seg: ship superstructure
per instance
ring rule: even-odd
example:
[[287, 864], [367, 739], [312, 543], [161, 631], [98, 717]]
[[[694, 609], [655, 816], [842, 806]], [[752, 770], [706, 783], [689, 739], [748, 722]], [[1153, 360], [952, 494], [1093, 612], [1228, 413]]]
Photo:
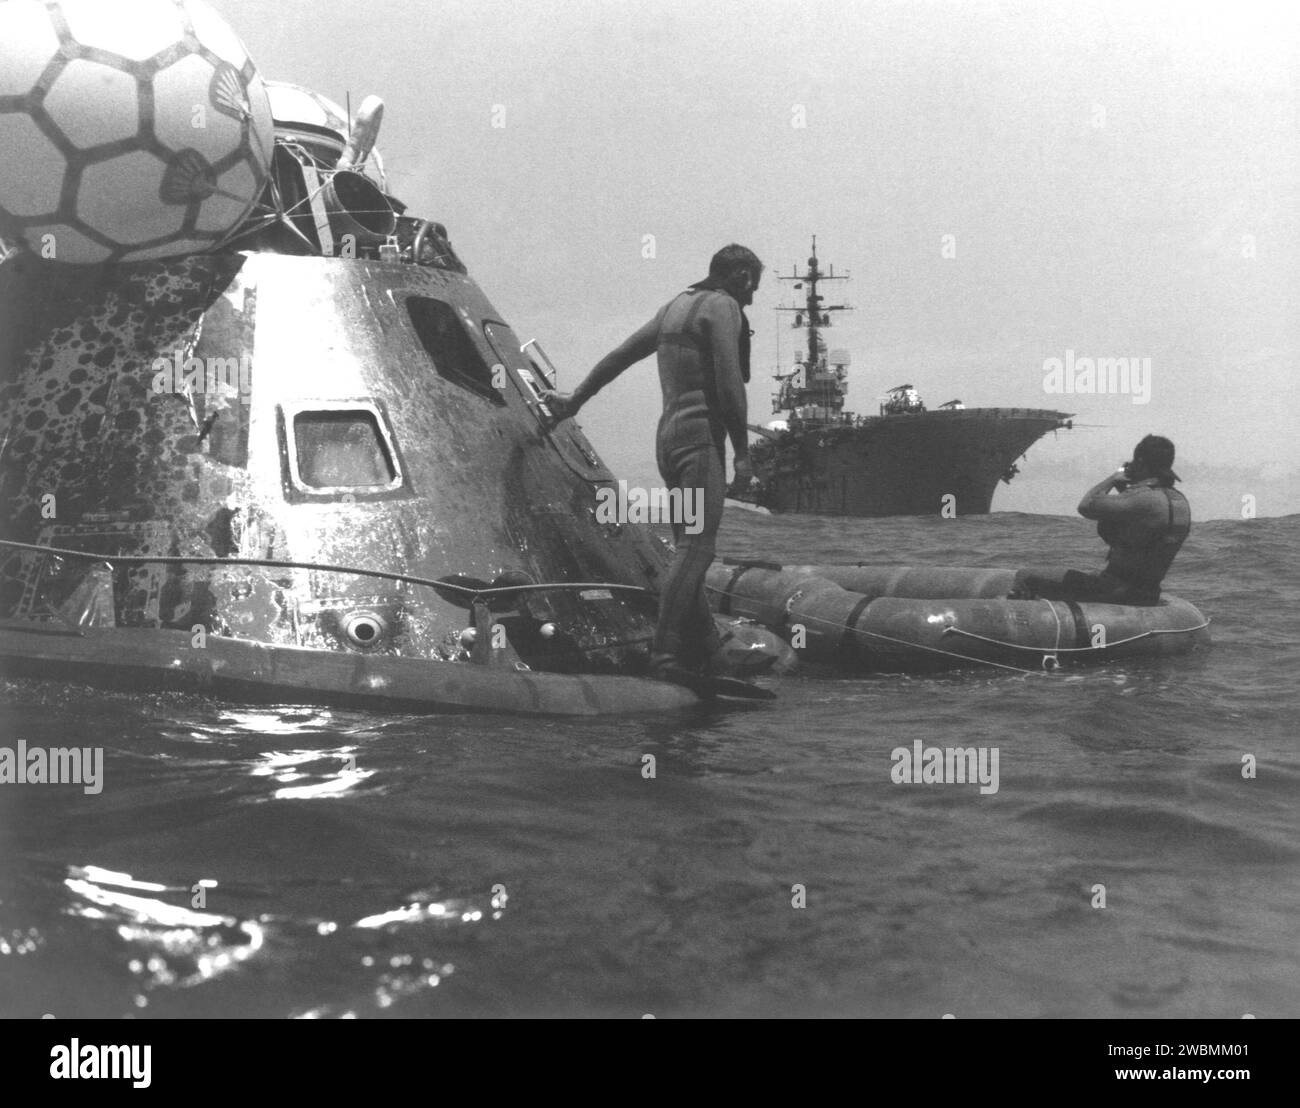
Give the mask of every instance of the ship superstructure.
[[840, 349], [828, 352], [822, 331], [831, 327], [835, 313], [852, 310], [848, 304], [826, 304], [819, 288], [823, 283], [847, 280], [848, 274], [835, 275], [833, 266], [825, 273], [819, 267], [814, 236], [806, 270], [801, 274], [796, 270], [789, 276], [777, 274], [779, 280], [792, 283], [794, 289], [804, 291], [802, 306], [779, 306], [777, 312], [793, 314], [792, 328], [803, 331], [805, 336], [791, 370], [774, 374], [779, 390], [773, 398], [773, 412], [789, 412], [786, 426], [792, 428], [837, 425], [852, 421], [852, 414], [843, 411], [850, 359], [847, 351]]

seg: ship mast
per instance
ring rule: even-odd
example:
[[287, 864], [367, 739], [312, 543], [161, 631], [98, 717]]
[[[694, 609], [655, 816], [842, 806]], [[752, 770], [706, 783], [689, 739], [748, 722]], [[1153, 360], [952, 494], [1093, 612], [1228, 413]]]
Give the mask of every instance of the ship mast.
[[[796, 313], [792, 327], [807, 330], [807, 353], [802, 366], [787, 374], [778, 373], [774, 376], [780, 384], [780, 391], [774, 401], [774, 411], [795, 410], [802, 408], [820, 409], [814, 417], [815, 421], [834, 422], [840, 420], [846, 388], [844, 367], [848, 361], [829, 367], [820, 334], [821, 330], [832, 326], [830, 314], [853, 309], [847, 304], [825, 305], [818, 290], [820, 283], [850, 279], [848, 274], [835, 275], [833, 264], [827, 273], [819, 267], [814, 234], [806, 272], [799, 274], [796, 268], [790, 276], [778, 275], [778, 280], [794, 282], [795, 290], [806, 289], [803, 307], [779, 307], [775, 310]], [[801, 369], [803, 373], [802, 386], [794, 383]]]

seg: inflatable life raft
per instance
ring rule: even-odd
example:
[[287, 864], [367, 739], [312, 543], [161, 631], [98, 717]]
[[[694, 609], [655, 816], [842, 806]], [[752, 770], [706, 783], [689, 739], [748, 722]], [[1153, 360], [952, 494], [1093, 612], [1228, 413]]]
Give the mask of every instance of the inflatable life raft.
[[719, 614], [751, 618], [790, 641], [802, 659], [879, 672], [916, 672], [981, 664], [1024, 670], [1054, 669], [1063, 664], [1097, 663], [1137, 657], [1185, 654], [1210, 641], [1209, 622], [1190, 602], [1166, 595], [1158, 605], [1144, 607], [1102, 603], [1008, 599], [1016, 570], [950, 567], [776, 565], [749, 561], [715, 563], [706, 579], [711, 604]]

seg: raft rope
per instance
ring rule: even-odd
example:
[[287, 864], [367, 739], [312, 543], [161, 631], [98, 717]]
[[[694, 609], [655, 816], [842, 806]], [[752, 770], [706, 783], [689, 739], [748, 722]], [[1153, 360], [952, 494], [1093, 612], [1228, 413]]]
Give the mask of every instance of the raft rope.
[[[816, 623], [844, 632], [883, 640], [909, 649], [926, 651], [967, 662], [972, 662], [1013, 671], [1024, 675], [1037, 676], [1042, 675], [1044, 671], [1027, 669], [1022, 667], [964, 655], [908, 640], [900, 639], [877, 632], [870, 631], [814, 616], [803, 616], [800, 621]], [[706, 591], [723, 594], [723, 590], [713, 586], [705, 585]]]
[[535, 591], [611, 590], [653, 595], [649, 589], [643, 586], [604, 582], [574, 582], [538, 583], [480, 588], [439, 580], [392, 572], [308, 562], [245, 558], [226, 558], [194, 556], [111, 555], [0, 539], [0, 546], [52, 555], [79, 558], [112, 565], [181, 564], [299, 569], [330, 573], [353, 574], [426, 586], [439, 590], [447, 590], [462, 594], [472, 599], [507, 595]]
[[[112, 555], [0, 539], [0, 547], [102, 562], [109, 565], [180, 564], [298, 569], [359, 575], [420, 585], [461, 593], [471, 599], [536, 591], [601, 589], [653, 595], [647, 587], [605, 582], [561, 582], [491, 587], [480, 589], [450, 582], [358, 567], [330, 565], [321, 563], [262, 559], [176, 556]], [[955, 634], [980, 640], [1007, 649], [1044, 653], [1044, 669], [1039, 671], [969, 656], [816, 617], [805, 617], [806, 621], [905, 647], [1029, 675], [1049, 672], [1046, 666], [1048, 655], [1041, 648], [997, 640], [955, 627], [944, 628], [943, 635]], [[1051, 653], [1081, 653], [1104, 650], [1159, 634], [1186, 634], [1209, 627], [1211, 621], [1186, 629], [1154, 629], [1099, 647], [1066, 648], [1059, 646], [1062, 629], [1054, 605], [1052, 610], [1057, 620], [1057, 649]], [[706, 591], [717, 594], [730, 595], [718, 587], [706, 585]]]
[[[1061, 666], [1058, 655], [1061, 649], [1061, 642], [1063, 631], [1060, 616], [1054, 603], [1049, 600], [1045, 600], [1055, 619], [1056, 627], [1056, 642], [1054, 651], [1050, 654], [1044, 654], [1040, 661], [1044, 672], [1053, 672]], [[945, 632], [951, 628], [945, 628]]]
[[[1203, 623], [1187, 628], [1151, 629], [1127, 638], [1110, 642], [1103, 646], [1073, 647], [1058, 647], [1056, 652], [1077, 653], [1100, 652], [1122, 645], [1156, 635], [1179, 634], [1187, 634], [1210, 627], [1211, 620], [1207, 619]], [[944, 634], [953, 634], [981, 640], [1007, 649], [1031, 651], [1041, 651], [1043, 648], [1007, 642], [990, 638], [956, 627], [945, 628]]]
[[[243, 558], [129, 555], [107, 555], [0, 539], [0, 546], [58, 556], [69, 556], [107, 564], [112, 569], [114, 563], [129, 565], [152, 564], [184, 564], [304, 569], [322, 572], [352, 574], [428, 586], [436, 590], [448, 590], [465, 595], [471, 602], [483, 598], [535, 591], [580, 591], [601, 589], [639, 593], [645, 596], [653, 596], [650, 590], [642, 586], [603, 582], [579, 582], [535, 583], [478, 589], [455, 583], [357, 567], [329, 565], [320, 563]], [[605, 642], [578, 649], [583, 653], [640, 645], [651, 641], [653, 636], [646, 635], [614, 642]]]
[[[1099, 647], [1068, 648], [1059, 645], [1063, 630], [1058, 613], [1053, 605], [1057, 621], [1057, 648], [1048, 654], [1043, 648], [1001, 641], [956, 627], [945, 627], [943, 634], [961, 635], [1012, 650], [1028, 651], [1043, 654], [1043, 667], [1039, 671], [967, 655], [859, 628], [818, 617], [801, 616], [801, 621], [817, 623], [840, 631], [878, 639], [914, 650], [926, 651], [961, 660], [1009, 670], [1025, 675], [1038, 676], [1051, 674], [1059, 665], [1048, 668], [1048, 659], [1060, 653], [1082, 653], [1101, 651], [1151, 636], [1163, 634], [1186, 634], [1209, 627], [1210, 619], [1192, 628], [1172, 629], [1154, 629]], [[729, 596], [723, 589], [706, 585], [706, 591]]]

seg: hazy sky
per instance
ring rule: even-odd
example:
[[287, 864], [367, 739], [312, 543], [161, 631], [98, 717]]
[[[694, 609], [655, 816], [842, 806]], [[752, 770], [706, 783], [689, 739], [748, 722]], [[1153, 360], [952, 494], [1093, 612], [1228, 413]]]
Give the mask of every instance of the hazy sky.
[[[778, 325], [776, 271], [804, 261], [814, 231], [822, 259], [854, 274], [843, 294], [855, 307], [826, 338], [853, 353], [849, 407], [874, 413], [882, 389], [908, 380], [933, 405], [958, 396], [969, 406], [1059, 407], [1098, 427], [1044, 440], [1029, 458], [1094, 465], [1100, 478], [1149, 430], [1174, 438], [1181, 462], [1251, 467], [1264, 480], [1300, 474], [1298, 355], [1300, 159], [1296, 82], [1300, 69], [1300, 6], [1293, 3], [769, 2], [534, 3], [391, 0], [213, 0], [243, 37], [265, 77], [306, 84], [340, 101], [378, 93], [388, 105], [380, 141], [393, 191], [417, 212], [443, 221], [471, 272], [522, 338], [539, 337], [570, 389], [597, 360], [706, 267], [712, 251], [732, 240], [751, 246], [770, 267], [749, 316], [755, 330], [751, 422], [770, 419], [771, 368], [790, 361], [795, 333]], [[618, 475], [650, 482], [659, 389], [653, 359], [636, 366], [585, 409], [580, 422]], [[1143, 406], [1127, 395], [1055, 396], [1044, 392], [1044, 361], [1075, 356], [1150, 358], [1151, 401]], [[655, 258], [642, 257], [645, 236], [654, 235]], [[504, 105], [505, 127], [492, 127], [495, 106]]]

